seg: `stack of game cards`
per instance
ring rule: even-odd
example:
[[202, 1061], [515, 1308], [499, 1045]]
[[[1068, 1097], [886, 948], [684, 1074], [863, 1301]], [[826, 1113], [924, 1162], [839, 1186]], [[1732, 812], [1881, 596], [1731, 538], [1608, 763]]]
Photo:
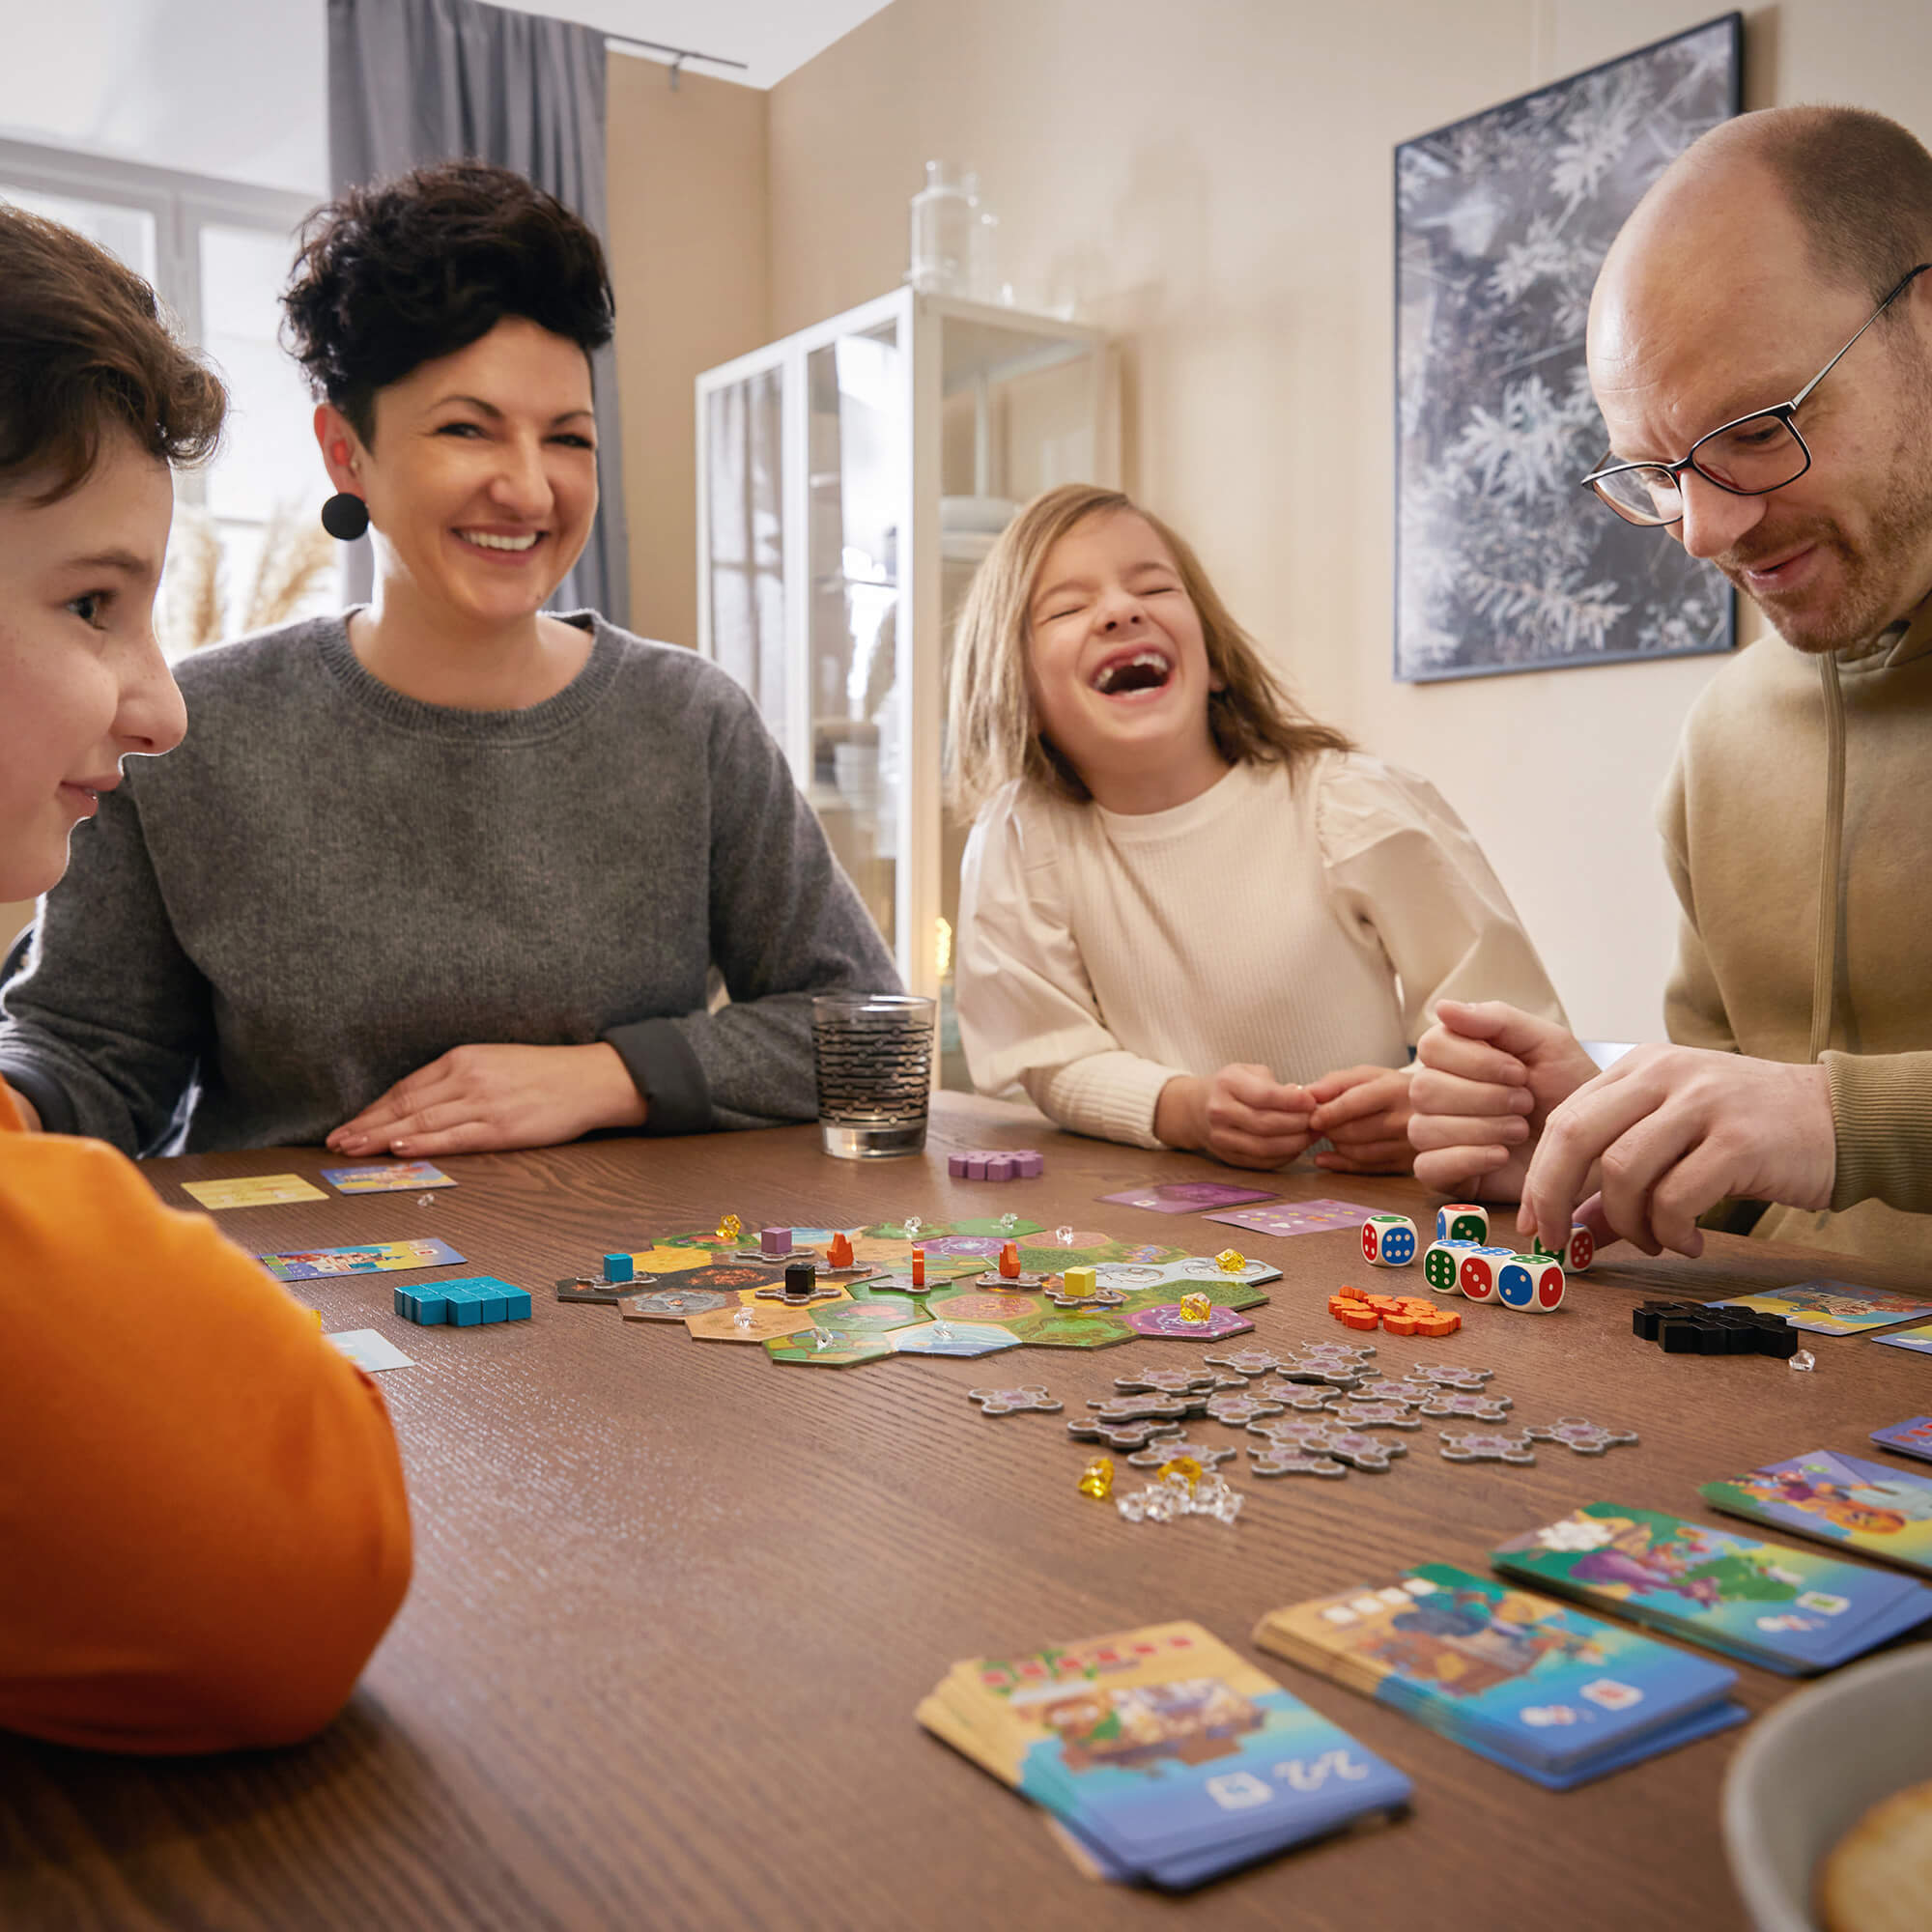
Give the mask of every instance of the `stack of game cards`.
[[1681, 1638], [1786, 1675], [1811, 1674], [1845, 1662], [1932, 1618], [1932, 1590], [1912, 1580], [1782, 1545], [1764, 1543], [1661, 1513], [1601, 1501], [1584, 1506], [1559, 1521], [1518, 1537], [1492, 1553], [1492, 1562], [1505, 1575], [1529, 1580]]
[[978, 1658], [958, 1663], [916, 1711], [920, 1722], [964, 1755], [1050, 1812], [1088, 1856], [1081, 1861], [1099, 1876], [1183, 1889], [1237, 1866], [1406, 1804], [1410, 1781], [1193, 1623], [1172, 1623], [1049, 1648], [1011, 1658]]
[[1269, 1612], [1256, 1629], [1255, 1644], [1396, 1708], [1475, 1752], [1549, 1789], [1564, 1790], [1744, 1720], [1747, 1713], [1728, 1696], [1737, 1674], [1529, 1592], [1440, 1563], [1424, 1563], [1381, 1586], [1369, 1586]]
[[1932, 1576], [1932, 1477], [1830, 1450], [1817, 1450], [1722, 1481], [1702, 1485], [1699, 1494], [1716, 1508]]

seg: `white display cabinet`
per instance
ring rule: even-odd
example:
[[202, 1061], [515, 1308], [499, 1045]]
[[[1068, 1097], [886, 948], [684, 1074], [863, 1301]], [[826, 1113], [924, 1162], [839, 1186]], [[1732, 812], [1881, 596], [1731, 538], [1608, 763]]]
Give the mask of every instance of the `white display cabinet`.
[[840, 859], [892, 947], [909, 990], [940, 999], [946, 1085], [966, 1085], [951, 1019], [952, 945], [965, 831], [942, 806], [944, 708], [952, 626], [973, 572], [1017, 506], [1042, 489], [1070, 480], [1111, 484], [1118, 478], [1117, 377], [1102, 332], [1088, 327], [903, 288], [701, 375], [697, 380], [698, 646], [747, 687], [781, 744]]

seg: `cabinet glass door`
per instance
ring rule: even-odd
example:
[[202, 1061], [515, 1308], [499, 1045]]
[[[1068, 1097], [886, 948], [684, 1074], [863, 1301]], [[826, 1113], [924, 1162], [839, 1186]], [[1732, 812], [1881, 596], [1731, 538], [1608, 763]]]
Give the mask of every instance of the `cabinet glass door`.
[[747, 689], [764, 719], [781, 733], [786, 703], [782, 457], [782, 366], [779, 362], [707, 394], [705, 408], [710, 647], [713, 658]]
[[833, 848], [890, 945], [897, 946], [897, 874], [904, 770], [903, 697], [897, 679], [902, 528], [907, 483], [906, 386], [897, 323], [889, 321], [870, 330], [839, 336], [809, 352], [805, 359], [808, 490], [806, 657], [809, 696], [810, 795]]

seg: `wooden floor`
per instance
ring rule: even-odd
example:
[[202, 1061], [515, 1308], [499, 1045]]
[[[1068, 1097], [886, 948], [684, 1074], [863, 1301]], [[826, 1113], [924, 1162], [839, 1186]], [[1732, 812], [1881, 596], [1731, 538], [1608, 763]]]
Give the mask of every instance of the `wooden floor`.
[[[1211, 1251], [1228, 1240], [1283, 1267], [1253, 1341], [1335, 1337], [1323, 1296], [1362, 1271], [1350, 1234], [1274, 1239], [1094, 1202], [1136, 1181], [1208, 1176], [1207, 1163], [1057, 1136], [1018, 1110], [943, 1095], [924, 1159], [859, 1165], [822, 1157], [812, 1128], [668, 1142], [629, 1140], [446, 1163], [462, 1183], [421, 1209], [411, 1195], [341, 1199], [224, 1213], [222, 1227], [256, 1250], [440, 1235], [469, 1262], [535, 1292], [533, 1321], [479, 1330], [412, 1329], [388, 1313], [393, 1276], [308, 1286], [329, 1328], [380, 1327], [420, 1364], [382, 1378], [408, 1462], [418, 1553], [413, 1590], [346, 1715], [320, 1742], [280, 1754], [152, 1764], [0, 1740], [0, 1922], [8, 1927], [293, 1928], [1082, 1927], [1176, 1921], [1215, 1928], [1725, 1928], [1743, 1923], [1719, 1849], [1717, 1801], [1736, 1731], [1562, 1796], [1545, 1792], [1368, 1701], [1264, 1657], [1264, 1667], [1416, 1780], [1413, 1814], [1386, 1831], [1306, 1849], [1180, 1899], [1091, 1885], [1074, 1873], [1032, 1808], [918, 1729], [912, 1708], [955, 1659], [1187, 1616], [1241, 1648], [1263, 1610], [1438, 1557], [1479, 1569], [1495, 1541], [1598, 1497], [1695, 1514], [1699, 1482], [1820, 1445], [1862, 1451], [1869, 1429], [1932, 1407], [1932, 1362], [1862, 1340], [1816, 1339], [1813, 1375], [1767, 1359], [1671, 1359], [1630, 1334], [1630, 1305], [1647, 1293], [1717, 1294], [1832, 1274], [1895, 1287], [1907, 1277], [1720, 1237], [1701, 1264], [1607, 1257], [1551, 1320], [1467, 1306], [1464, 1333], [1427, 1350], [1491, 1366], [1524, 1418], [1577, 1413], [1642, 1432], [1642, 1446], [1589, 1460], [1549, 1445], [1533, 1467], [1452, 1466], [1418, 1447], [1388, 1475], [1302, 1484], [1233, 1478], [1249, 1498], [1239, 1523], [1130, 1524], [1073, 1487], [1087, 1455], [1052, 1415], [985, 1419], [963, 1399], [989, 1364], [905, 1356], [847, 1370], [776, 1366], [761, 1351], [550, 1299], [550, 1282], [653, 1235], [715, 1222], [841, 1224], [1002, 1210]], [[996, 1357], [1004, 1379], [1044, 1379], [1071, 1411], [1144, 1359], [1179, 1360], [1187, 1345], [1152, 1341], [1102, 1351], [1032, 1350]], [[1038, 1145], [1047, 1177], [1002, 1188], [947, 1180], [947, 1147]], [[149, 1172], [171, 1202], [183, 1179], [291, 1170], [313, 1176], [328, 1157], [306, 1151], [154, 1162]], [[1423, 1211], [1412, 1183], [1297, 1175], [1283, 1189]], [[1761, 1711], [1793, 1686], [1745, 1667], [1741, 1695]]]

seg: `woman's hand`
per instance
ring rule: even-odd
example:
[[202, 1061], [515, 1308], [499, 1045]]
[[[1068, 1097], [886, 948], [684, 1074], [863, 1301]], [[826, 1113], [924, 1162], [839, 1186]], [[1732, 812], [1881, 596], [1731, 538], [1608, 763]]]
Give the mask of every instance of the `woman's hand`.
[[587, 1045], [544, 1047], [516, 1044], [469, 1044], [455, 1048], [401, 1081], [327, 1138], [330, 1151], [356, 1157], [384, 1153], [414, 1159], [440, 1154], [541, 1147], [569, 1142], [596, 1128], [643, 1125], [647, 1105], [614, 1048], [601, 1042]]
[[1264, 1170], [1283, 1166], [1298, 1157], [1314, 1140], [1308, 1118], [1314, 1102], [1301, 1087], [1277, 1083], [1267, 1067], [1250, 1065], [1229, 1065], [1209, 1079], [1179, 1075], [1165, 1084], [1157, 1102], [1153, 1131], [1170, 1148], [1202, 1151], [1229, 1165]]
[[1363, 1174], [1410, 1172], [1414, 1156], [1406, 1134], [1410, 1111], [1410, 1070], [1364, 1065], [1328, 1073], [1305, 1090], [1316, 1105], [1308, 1122], [1314, 1136], [1327, 1139], [1332, 1151], [1316, 1154], [1315, 1165], [1327, 1171]]

